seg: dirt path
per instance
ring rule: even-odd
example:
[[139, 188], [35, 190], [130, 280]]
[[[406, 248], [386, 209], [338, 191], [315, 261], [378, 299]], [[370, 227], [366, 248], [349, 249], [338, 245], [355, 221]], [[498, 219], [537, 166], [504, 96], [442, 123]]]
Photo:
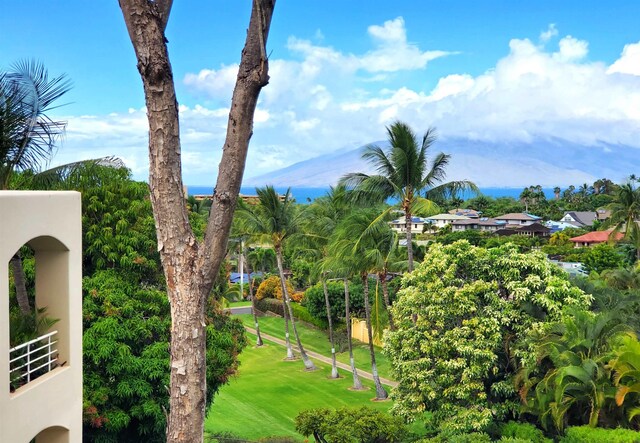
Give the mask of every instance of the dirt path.
[[[307, 355], [310, 357], [330, 365], [332, 364], [332, 359], [316, 352], [306, 350]], [[261, 332], [261, 336], [263, 340], [267, 340], [280, 345], [285, 346], [285, 341], [276, 337]], [[373, 374], [358, 369], [358, 375], [361, 377], [369, 380], [373, 380]], [[395, 387], [399, 384], [394, 381], [380, 377], [381, 383], [388, 386]], [[349, 373], [349, 378], [351, 375], [351, 369], [349, 365], [338, 361], [337, 366]], [[247, 331], [255, 335], [256, 333], [255, 329], [248, 327], [244, 327]], [[296, 345], [292, 343], [294, 351], [299, 351]], [[348, 376], [344, 374], [341, 376]]]

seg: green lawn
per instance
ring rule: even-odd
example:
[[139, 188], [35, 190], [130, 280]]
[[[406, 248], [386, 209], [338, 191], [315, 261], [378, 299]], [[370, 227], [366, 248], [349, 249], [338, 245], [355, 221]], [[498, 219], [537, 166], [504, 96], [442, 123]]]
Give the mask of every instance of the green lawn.
[[239, 301], [235, 302], [230, 302], [228, 307], [242, 307], [251, 306], [251, 301]]
[[[253, 439], [269, 436], [291, 436], [303, 441], [303, 437], [295, 432], [294, 418], [300, 411], [311, 408], [326, 407], [336, 408], [346, 406], [355, 407], [365, 405], [381, 410], [388, 410], [391, 406], [391, 401], [379, 402], [370, 401], [375, 395], [372, 383], [363, 379], [363, 383], [371, 389], [365, 391], [355, 392], [348, 389], [351, 385], [352, 379], [343, 372], [344, 377], [337, 380], [329, 379], [331, 365], [315, 362], [320, 370], [306, 373], [302, 361], [287, 362], [283, 361], [284, 347], [269, 342], [266, 346], [259, 348], [249, 345], [240, 356], [241, 365], [237, 376], [217, 394], [207, 417], [205, 428], [205, 432], [230, 432], [242, 438]], [[255, 343], [255, 336], [249, 335], [250, 342]], [[266, 330], [272, 322], [264, 321]]]
[[[328, 338], [328, 334], [321, 330], [314, 328], [308, 327], [300, 322], [296, 322], [298, 330], [303, 346], [308, 350], [317, 352], [330, 357], [330, 344]], [[277, 317], [259, 317], [260, 331], [284, 340], [284, 319]], [[367, 372], [371, 372], [369, 348], [367, 344], [354, 339], [354, 358], [356, 362], [356, 367]], [[382, 353], [380, 348], [376, 347], [376, 361], [379, 373], [381, 377], [392, 379], [389, 360]], [[253, 328], [254, 324], [252, 315], [238, 315], [245, 325]], [[337, 360], [345, 364], [349, 364], [349, 356], [348, 351], [337, 354]], [[293, 332], [291, 330], [291, 336], [294, 341]], [[345, 370], [341, 370], [344, 376]]]

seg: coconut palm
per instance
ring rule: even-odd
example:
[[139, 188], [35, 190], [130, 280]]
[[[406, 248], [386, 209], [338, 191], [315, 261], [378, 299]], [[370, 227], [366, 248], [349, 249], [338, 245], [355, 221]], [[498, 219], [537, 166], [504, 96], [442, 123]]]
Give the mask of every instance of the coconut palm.
[[609, 223], [613, 224], [613, 230], [611, 234], [611, 238], [615, 238], [619, 232], [625, 232], [625, 238], [631, 240], [636, 250], [636, 258], [640, 261], [640, 225], [638, 221], [640, 220], [640, 187], [636, 187], [631, 180], [618, 188], [613, 201], [607, 207], [612, 211]]
[[355, 187], [355, 196], [365, 196], [383, 201], [391, 197], [398, 199], [399, 205], [405, 216], [408, 262], [408, 270], [413, 271], [412, 218], [413, 213], [428, 209], [433, 205], [432, 200], [444, 201], [449, 196], [454, 196], [460, 191], [470, 189], [477, 192], [477, 188], [470, 180], [445, 182], [446, 169], [451, 157], [443, 153], [437, 154], [429, 164], [428, 157], [431, 148], [437, 139], [435, 129], [429, 128], [420, 141], [407, 124], [397, 121], [387, 128], [389, 146], [386, 150], [379, 146], [371, 145], [365, 147], [362, 157], [375, 167], [379, 174], [351, 173], [346, 175], [340, 180], [347, 185]]
[[554, 196], [555, 200], [559, 200], [560, 198], [561, 188], [557, 186], [553, 188]]
[[306, 368], [310, 370], [316, 370], [315, 364], [308, 357], [300, 340], [291, 306], [284, 273], [282, 253], [284, 242], [299, 231], [301, 221], [300, 214], [296, 212], [289, 188], [282, 199], [271, 185], [263, 188], [255, 188], [260, 203], [253, 207], [242, 205], [238, 212], [240, 222], [248, 233], [263, 241], [268, 241], [274, 248], [276, 255], [276, 260], [281, 282], [283, 298], [283, 306], [285, 321], [285, 340], [287, 348], [287, 358], [294, 358], [289, 337], [288, 319], [291, 323], [300, 353]]
[[304, 214], [304, 226], [305, 234], [303, 238], [307, 247], [313, 251], [319, 260], [314, 268], [315, 273], [319, 274], [323, 289], [329, 329], [329, 337], [331, 346], [332, 362], [331, 378], [339, 378], [337, 366], [331, 308], [327, 285], [327, 276], [331, 271], [331, 265], [328, 256], [328, 247], [330, 238], [337, 225], [350, 210], [346, 188], [340, 185], [331, 188], [326, 195], [315, 200]]
[[254, 319], [254, 325], [256, 332], [256, 346], [260, 347], [264, 344], [261, 336], [259, 324], [257, 314], [257, 310], [255, 304], [255, 299], [253, 291], [253, 283], [252, 279], [251, 266], [250, 262], [246, 259], [246, 255], [244, 251], [242, 253], [242, 259], [244, 260], [248, 277], [248, 286], [249, 296], [251, 303], [252, 311]]
[[369, 272], [377, 270], [380, 265], [381, 255], [385, 255], [384, 251], [391, 249], [388, 245], [395, 239], [395, 234], [390, 228], [385, 219], [380, 219], [379, 215], [380, 211], [376, 208], [368, 208], [355, 211], [338, 226], [332, 248], [335, 256], [348, 262], [350, 267], [357, 273], [362, 281], [364, 292], [365, 318], [367, 327], [372, 373], [376, 390], [376, 399], [386, 399], [388, 394], [381, 384], [377, 369], [371, 320], [371, 310], [369, 300]]

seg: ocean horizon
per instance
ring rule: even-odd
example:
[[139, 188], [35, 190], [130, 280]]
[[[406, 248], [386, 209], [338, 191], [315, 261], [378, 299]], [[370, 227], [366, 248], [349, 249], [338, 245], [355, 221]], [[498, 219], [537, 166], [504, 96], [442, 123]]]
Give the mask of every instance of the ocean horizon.
[[[291, 187], [291, 193], [296, 202], [301, 203], [309, 203], [318, 198], [327, 194], [329, 187]], [[502, 197], [511, 197], [517, 199], [524, 188], [522, 187], [488, 187], [484, 188], [480, 188], [480, 192], [486, 196], [495, 198]], [[187, 189], [188, 195], [212, 195], [213, 191], [213, 186], [197, 186], [187, 185]], [[242, 186], [239, 193], [246, 195], [256, 195], [255, 187], [246, 187]], [[543, 188], [545, 195], [549, 199], [554, 197], [553, 188]], [[287, 191], [288, 187], [274, 187], [278, 193], [283, 194]], [[461, 197], [467, 199], [472, 197], [471, 193], [467, 193]]]

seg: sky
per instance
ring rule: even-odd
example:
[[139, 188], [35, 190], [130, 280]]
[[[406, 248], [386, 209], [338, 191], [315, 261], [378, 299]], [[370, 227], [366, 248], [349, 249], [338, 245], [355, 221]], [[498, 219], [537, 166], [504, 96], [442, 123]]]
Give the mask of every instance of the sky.
[[[463, 137], [480, 140], [525, 141], [541, 137], [554, 137], [589, 146], [603, 142], [621, 145], [640, 152], [640, 2], [624, 0], [597, 1], [419, 0], [277, 0], [267, 47], [270, 58], [270, 84], [261, 91], [244, 177], [259, 175], [318, 155], [385, 139], [385, 126], [396, 120], [407, 121], [418, 134], [436, 126], [440, 138]], [[51, 165], [111, 155], [122, 158], [138, 180], [148, 177], [147, 124], [141, 80], [117, 0], [0, 0], [0, 69], [9, 70], [12, 62], [29, 58], [43, 62], [52, 77], [65, 73], [75, 85], [51, 114], [68, 122], [66, 134]], [[213, 186], [221, 155], [231, 95], [250, 14], [250, 0], [175, 0], [166, 34], [180, 108], [183, 178], [187, 185]]]

